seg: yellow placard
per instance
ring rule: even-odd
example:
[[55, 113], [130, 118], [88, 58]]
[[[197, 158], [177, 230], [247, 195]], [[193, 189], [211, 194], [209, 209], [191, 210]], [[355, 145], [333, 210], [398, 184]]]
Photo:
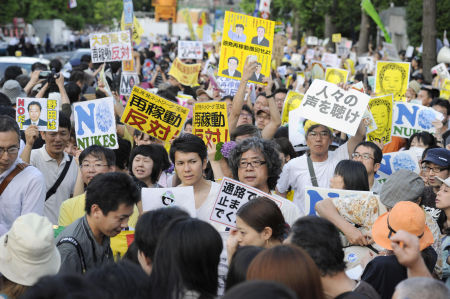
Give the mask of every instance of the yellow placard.
[[185, 64], [181, 62], [177, 57], [173, 62], [170, 70], [169, 74], [178, 80], [181, 84], [189, 86], [198, 86], [198, 75], [201, 70], [201, 64]]
[[341, 33], [335, 33], [337, 34], [332, 34], [332, 42], [335, 43], [339, 43], [341, 40]]
[[255, 56], [258, 63], [258, 68], [249, 81], [256, 83], [261, 83], [264, 77], [269, 77], [270, 71], [275, 23], [272, 21], [253, 17], [228, 11], [226, 11], [224, 21], [224, 29], [220, 54], [219, 69], [218, 74], [221, 76], [234, 79], [241, 79], [242, 74], [245, 61], [248, 56]]
[[122, 122], [131, 126], [136, 129], [160, 140], [165, 141], [169, 141], [180, 133], [189, 113], [189, 109], [188, 109], [149, 92], [135, 85], [130, 96], [121, 119]]
[[194, 105], [193, 126], [192, 130], [193, 134], [203, 139], [206, 145], [210, 141], [215, 144], [222, 142], [227, 142], [230, 140], [226, 104], [225, 102], [207, 102], [205, 103], [197, 103]]
[[132, 60], [123, 60], [122, 63], [122, 71], [125, 72], [135, 72], [134, 65], [134, 59], [130, 59]]
[[394, 98], [394, 101], [405, 101], [405, 95], [408, 85], [409, 81], [410, 67], [410, 63], [406, 62], [377, 61], [376, 67], [375, 88], [375, 92], [377, 96], [380, 96], [389, 94], [393, 94]]
[[325, 81], [336, 84], [341, 83], [346, 83], [347, 81], [349, 72], [347, 70], [336, 68], [327, 68], [326, 71], [325, 77]]
[[440, 97], [445, 99], [450, 100], [450, 79], [445, 79], [443, 83], [441, 84]]
[[[137, 16], [133, 16], [132, 41], [136, 43], [136, 45], [139, 45], [141, 42], [141, 37], [144, 32], [143, 28], [142, 27], [136, 17]], [[122, 13], [121, 26], [121, 30], [123, 30], [130, 29], [128, 25], [124, 23], [124, 13]]]
[[289, 123], [289, 112], [298, 108], [299, 107], [304, 96], [304, 95], [294, 91], [289, 91], [284, 102], [284, 104], [282, 112], [282, 125], [285, 125]]
[[369, 104], [370, 112], [371, 112], [377, 126], [377, 129], [367, 134], [367, 141], [376, 141], [383, 142], [383, 144], [389, 143], [391, 140], [392, 114], [393, 110], [393, 95], [385, 95], [383, 96], [377, 97], [370, 99]]

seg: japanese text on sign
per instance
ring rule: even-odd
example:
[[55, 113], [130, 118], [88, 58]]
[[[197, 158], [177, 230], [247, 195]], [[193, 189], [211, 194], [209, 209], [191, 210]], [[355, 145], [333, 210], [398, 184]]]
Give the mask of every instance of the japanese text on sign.
[[16, 98], [16, 120], [21, 130], [25, 130], [31, 125], [36, 125], [40, 131], [58, 131], [59, 115], [59, 101], [55, 99], [35, 98]]
[[199, 41], [178, 41], [178, 57], [181, 59], [202, 59], [203, 57], [203, 43]]
[[315, 79], [304, 97], [299, 108], [299, 113], [302, 117], [351, 135], [355, 135], [370, 98], [369, 96], [353, 89], [346, 91], [334, 84], [321, 80]]
[[203, 139], [206, 145], [210, 141], [215, 144], [222, 142], [229, 142], [229, 135], [227, 111], [225, 102], [211, 102], [209, 103], [196, 103], [194, 106], [193, 131], [193, 134]]
[[178, 80], [181, 84], [189, 86], [198, 86], [198, 75], [201, 70], [201, 64], [185, 64], [181, 62], [177, 57], [172, 64], [169, 74]]
[[265, 197], [272, 200], [281, 208], [282, 202], [259, 190], [237, 181], [224, 177], [221, 186], [221, 188], [211, 213], [210, 220], [231, 227], [236, 227], [236, 213], [240, 207], [240, 206], [253, 199], [259, 197]]
[[163, 141], [169, 141], [180, 133], [190, 110], [163, 98], [146, 91], [146, 90], [135, 85], [133, 89], [121, 119], [121, 121], [151, 136]]
[[132, 59], [132, 51], [130, 35], [129, 31], [118, 31], [120, 32], [100, 33], [94, 33], [89, 35], [90, 41], [90, 45], [92, 61], [93, 63], [97, 63], [113, 61], [117, 61], [128, 60]]

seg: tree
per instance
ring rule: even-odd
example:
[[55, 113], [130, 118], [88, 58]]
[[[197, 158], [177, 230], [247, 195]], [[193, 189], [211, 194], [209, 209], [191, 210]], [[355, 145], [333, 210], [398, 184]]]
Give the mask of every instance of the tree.
[[431, 82], [432, 80], [431, 68], [436, 64], [436, 0], [423, 0], [423, 25], [422, 29], [423, 49], [423, 74], [426, 82]]

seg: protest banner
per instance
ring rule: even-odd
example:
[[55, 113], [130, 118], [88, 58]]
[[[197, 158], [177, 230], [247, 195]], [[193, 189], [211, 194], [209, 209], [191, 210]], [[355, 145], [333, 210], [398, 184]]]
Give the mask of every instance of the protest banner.
[[397, 136], [399, 137], [408, 138], [415, 133], [424, 131], [434, 134], [436, 130], [432, 122], [436, 120], [440, 121], [444, 118], [442, 114], [432, 108], [417, 104], [402, 102], [396, 102], [394, 106], [392, 128], [392, 136]]
[[196, 213], [193, 186], [187, 186], [185, 187], [159, 188], [142, 188], [141, 192], [142, 206], [144, 212], [173, 206], [176, 206], [188, 212], [191, 217], [196, 217]]
[[250, 56], [258, 62], [258, 67], [255, 73], [249, 81], [256, 83], [262, 83], [262, 79], [269, 76], [270, 72], [273, 42], [274, 38], [274, 27], [275, 25], [273, 21], [253, 17], [228, 11], [226, 11], [224, 19], [224, 33], [221, 44], [219, 66], [218, 74], [227, 78], [240, 79], [242, 74], [246, 58]]
[[203, 43], [200, 41], [178, 41], [178, 58], [183, 59], [199, 59], [199, 60], [203, 59]]
[[376, 66], [375, 88], [375, 92], [377, 96], [387, 95], [388, 94], [393, 94], [394, 97], [394, 101], [401, 101], [405, 98], [405, 94], [408, 87], [410, 70], [410, 62], [397, 62], [381, 61], [377, 61]]
[[143, 82], [146, 82], [151, 81], [152, 77], [152, 72], [155, 66], [154, 62], [150, 59], [149, 60], [148, 58], [144, 60], [144, 64], [142, 66], [142, 70]]
[[218, 85], [221, 90], [222, 90], [221, 95], [222, 97], [227, 96], [234, 96], [236, 93], [238, 89], [240, 82], [241, 81], [233, 79], [222, 77], [218, 77], [217, 80]]
[[22, 98], [18, 97], [16, 100], [16, 122], [18, 123], [20, 130], [25, 130], [31, 125], [36, 125], [39, 131], [58, 131], [59, 119], [59, 101], [54, 99], [38, 98]]
[[288, 131], [289, 140], [294, 147], [300, 145], [306, 145], [305, 133], [304, 128], [304, 124], [305, 118], [301, 116], [298, 112], [298, 108], [289, 112], [289, 116]]
[[317, 215], [315, 211], [315, 205], [320, 201], [327, 198], [335, 198], [351, 196], [360, 197], [358, 198], [373, 196], [373, 193], [369, 191], [362, 191], [348, 190], [327, 188], [308, 186], [305, 189], [305, 211], [309, 211], [308, 215]]
[[131, 126], [138, 130], [158, 139], [165, 142], [169, 142], [172, 138], [177, 136], [180, 133], [189, 113], [189, 109], [181, 106], [147, 91], [146, 90], [135, 85], [133, 89], [121, 119], [122, 122]]
[[445, 78], [450, 79], [450, 76], [446, 65], [444, 64], [446, 63], [441, 63], [431, 68], [431, 72], [434, 73], [435, 73], [441, 78]]
[[179, 92], [176, 97], [178, 104], [190, 110], [189, 111], [187, 118], [188, 119], [189, 119], [193, 117], [193, 112], [194, 104], [195, 100], [193, 96], [184, 94], [180, 92]]
[[325, 81], [336, 84], [341, 83], [346, 83], [348, 79], [348, 74], [350, 73], [346, 70], [337, 68], [327, 68], [326, 70], [325, 77]]
[[372, 115], [375, 121], [377, 129], [367, 134], [367, 141], [376, 141], [381, 142], [384, 144], [390, 143], [391, 139], [392, 116], [393, 114], [393, 95], [386, 95], [370, 99], [369, 104], [369, 108]]
[[121, 73], [120, 90], [120, 95], [124, 95], [129, 96], [134, 86], [139, 84], [139, 77], [137, 73], [129, 73], [123, 72]]
[[314, 80], [304, 97], [299, 108], [301, 116], [305, 118], [348, 134], [352, 136], [355, 135], [369, 101], [370, 97], [354, 89], [345, 90], [334, 84], [321, 80]]
[[198, 76], [201, 69], [201, 64], [186, 64], [181, 62], [177, 57], [173, 62], [169, 72], [169, 74], [179, 81], [182, 85], [193, 86], [198, 86]]
[[134, 73], [135, 71], [135, 66], [134, 59], [130, 59], [132, 60], [126, 60], [122, 61], [122, 72], [129, 72]]
[[346, 45], [345, 44], [341, 42], [342, 43], [336, 44], [336, 53], [338, 56], [339, 57], [343, 58], [347, 58], [350, 53], [350, 48], [346, 47]]
[[450, 79], [445, 79], [443, 83], [441, 84], [440, 93], [440, 97], [445, 99], [450, 100]]
[[337, 43], [341, 42], [341, 33], [335, 33], [337, 34], [332, 34], [332, 41], [333, 43]]
[[203, 103], [195, 103], [194, 107], [193, 128], [192, 133], [197, 136], [203, 139], [206, 145], [210, 141], [214, 144], [222, 142], [227, 142], [230, 140], [228, 124], [227, 108], [225, 102], [207, 102]]
[[306, 61], [313, 60], [315, 55], [315, 50], [313, 49], [307, 49], [305, 57]]
[[74, 103], [73, 106], [76, 138], [78, 147], [83, 150], [88, 147], [95, 144], [114, 149], [118, 148], [116, 129], [116, 124], [114, 110], [114, 100], [111, 96], [106, 98]]
[[120, 32], [98, 33], [93, 33], [89, 35], [90, 40], [90, 44], [92, 63], [100, 63], [104, 62], [117, 61], [128, 60], [132, 59], [132, 51], [130, 35], [129, 31], [118, 31]]
[[290, 90], [286, 96], [283, 107], [282, 112], [282, 125], [284, 125], [288, 124], [289, 120], [289, 113], [294, 110], [298, 108], [300, 105], [304, 96], [304, 95], [297, 92]]
[[401, 61], [401, 59], [399, 58], [397, 49], [394, 44], [390, 43], [383, 42], [383, 49], [386, 55], [390, 61]]
[[211, 212], [210, 220], [234, 228], [236, 227], [236, 212], [241, 206], [250, 200], [259, 197], [265, 197], [272, 200], [281, 208], [282, 202], [272, 196], [252, 187], [235, 180], [225, 177], [224, 177], [217, 197], [213, 208]]
[[131, 30], [131, 37], [132, 43], [133, 41], [135, 45], [140, 45], [141, 43], [141, 36], [143, 35], [144, 31], [143, 27], [140, 24], [136, 16], [133, 16], [133, 20], [132, 27], [131, 27], [124, 22], [125, 15], [123, 12], [120, 25], [121, 30], [128, 30], [130, 33], [130, 28]]
[[127, 28], [128, 25], [129, 29], [132, 25], [133, 21], [133, 4], [132, 0], [123, 0], [123, 4], [124, 20], [124, 24]]
[[311, 61], [311, 70], [310, 72], [312, 81], [313, 80], [318, 79], [323, 80], [325, 79], [326, 65], [323, 63], [319, 61]]
[[414, 57], [413, 56], [414, 48], [413, 46], [408, 46], [406, 50], [405, 57], [410, 58]]
[[314, 45], [319, 45], [319, 41], [317, 37], [313, 36], [308, 36], [306, 39], [306, 43], [307, 45], [311, 45], [316, 46]]
[[376, 130], [377, 128], [377, 126], [374, 118], [371, 112], [369, 106], [365, 111], [363, 117], [363, 121], [366, 127], [366, 134], [368, 134]]
[[379, 184], [383, 184], [390, 175], [395, 172], [401, 169], [409, 170], [419, 174], [420, 170], [416, 153], [412, 150], [406, 150], [408, 151], [403, 151], [388, 153], [384, 154], [379, 170], [375, 174], [375, 181]]
[[324, 53], [322, 54], [322, 58], [321, 60], [325, 65], [333, 67], [339, 67], [339, 59], [337, 55], [332, 53]]

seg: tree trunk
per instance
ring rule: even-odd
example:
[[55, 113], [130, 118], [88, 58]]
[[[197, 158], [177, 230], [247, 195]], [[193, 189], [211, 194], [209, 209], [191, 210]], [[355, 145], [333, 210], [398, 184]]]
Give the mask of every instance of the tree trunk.
[[296, 7], [294, 5], [293, 12], [293, 18], [294, 16], [293, 24], [293, 35], [292, 39], [297, 41], [299, 47], [301, 38], [299, 30], [299, 14]]
[[324, 18], [325, 22], [324, 31], [324, 39], [329, 38], [329, 41], [327, 45], [324, 46], [327, 46], [332, 43], [331, 38], [332, 40], [332, 34], [335, 33], [335, 27], [333, 23], [333, 16], [328, 13], [326, 13]]
[[357, 55], [359, 56], [367, 52], [368, 52], [369, 33], [370, 31], [370, 22], [369, 17], [362, 9], [361, 12], [361, 23], [359, 37], [357, 49]]
[[423, 74], [426, 82], [430, 83], [432, 80], [431, 68], [436, 64], [436, 0], [423, 0], [423, 16], [422, 29], [423, 51]]

